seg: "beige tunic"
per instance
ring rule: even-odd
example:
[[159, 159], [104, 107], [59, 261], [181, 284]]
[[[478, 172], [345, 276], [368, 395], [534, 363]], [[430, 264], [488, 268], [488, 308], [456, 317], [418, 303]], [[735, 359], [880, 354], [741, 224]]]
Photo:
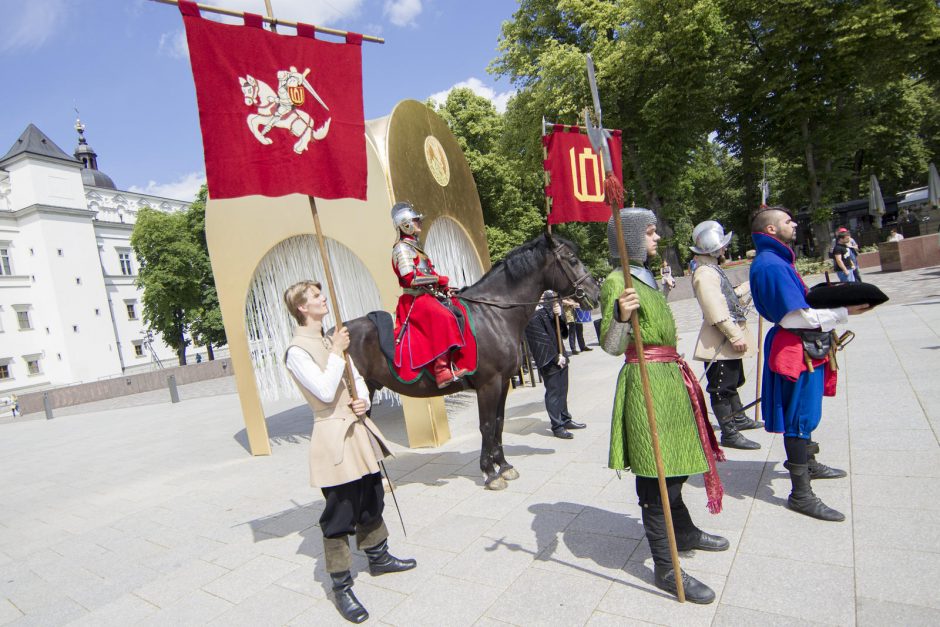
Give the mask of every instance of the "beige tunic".
[[[366, 416], [357, 417], [349, 406], [351, 399], [344, 376], [340, 381], [331, 402], [324, 402], [299, 382], [295, 376], [290, 374], [313, 411], [314, 421], [310, 442], [310, 480], [313, 487], [330, 487], [350, 482], [379, 471], [378, 460], [391, 455], [387, 442], [374, 422]], [[308, 353], [321, 370], [325, 370], [330, 353], [329, 338], [323, 337], [320, 327], [298, 327], [289, 347], [296, 347]]]
[[[756, 341], [749, 330], [745, 321], [734, 322], [726, 298], [721, 288], [721, 277], [718, 271], [704, 266], [717, 266], [717, 261], [714, 257], [697, 255], [699, 266], [693, 274], [692, 281], [693, 289], [703, 313], [703, 321], [694, 352], [694, 359], [702, 361], [721, 360], [734, 360], [752, 356], [755, 351]], [[749, 282], [745, 282], [733, 290], [743, 304], [750, 301]], [[732, 343], [742, 339], [747, 342], [747, 352], [740, 353], [734, 350]]]

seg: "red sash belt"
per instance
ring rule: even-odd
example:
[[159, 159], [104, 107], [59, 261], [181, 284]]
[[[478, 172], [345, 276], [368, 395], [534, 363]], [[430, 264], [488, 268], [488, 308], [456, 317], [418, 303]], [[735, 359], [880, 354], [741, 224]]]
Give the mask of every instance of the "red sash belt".
[[[674, 362], [678, 364], [691, 404], [701, 444], [709, 468], [704, 477], [709, 511], [714, 514], [720, 513], [722, 506], [723, 488], [716, 467], [716, 461], [725, 461], [725, 456], [718, 444], [717, 438], [707, 421], [707, 409], [703, 392], [689, 365], [678, 353], [674, 347], [662, 345], [644, 345], [644, 355], [647, 362], [664, 363]], [[639, 363], [635, 345], [630, 344], [625, 355], [626, 363], [634, 364]]]

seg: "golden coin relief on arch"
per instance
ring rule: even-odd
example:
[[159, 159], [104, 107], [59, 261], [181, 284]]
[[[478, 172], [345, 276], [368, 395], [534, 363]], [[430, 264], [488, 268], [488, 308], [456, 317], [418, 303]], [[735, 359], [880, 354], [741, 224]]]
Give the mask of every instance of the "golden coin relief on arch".
[[437, 138], [433, 136], [429, 136], [425, 138], [424, 147], [424, 151], [427, 164], [432, 175], [438, 184], [443, 187], [447, 186], [450, 179], [450, 172], [449, 163], [443, 147]]

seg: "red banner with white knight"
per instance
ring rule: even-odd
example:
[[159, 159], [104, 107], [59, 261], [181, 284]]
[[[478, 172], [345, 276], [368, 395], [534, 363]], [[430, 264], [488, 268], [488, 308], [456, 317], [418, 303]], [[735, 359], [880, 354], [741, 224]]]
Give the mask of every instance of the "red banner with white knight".
[[[593, 149], [587, 135], [580, 132], [580, 126], [553, 125], [551, 132], [542, 137], [547, 153], [544, 168], [549, 174], [549, 181], [545, 189], [546, 195], [551, 198], [551, 209], [548, 215], [548, 224], [571, 222], [605, 222], [611, 217], [611, 209], [605, 201], [605, 176], [603, 160]], [[614, 130], [609, 142], [614, 174], [622, 185], [621, 131]]]
[[179, 4], [185, 26], [196, 90], [210, 197], [218, 199], [254, 195], [274, 197], [296, 192], [325, 199], [348, 198], [366, 200], [367, 171], [362, 90], [361, 35], [349, 34], [344, 44], [316, 40], [313, 26], [300, 24], [295, 35], [280, 35], [264, 29], [261, 15], [245, 14], [245, 26], [224, 24], [202, 18], [194, 2], [181, 0]]

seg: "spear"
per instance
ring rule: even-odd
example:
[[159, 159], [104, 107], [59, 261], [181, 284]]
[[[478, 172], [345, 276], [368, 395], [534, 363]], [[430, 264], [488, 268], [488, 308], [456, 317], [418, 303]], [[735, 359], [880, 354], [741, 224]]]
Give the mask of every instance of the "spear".
[[[605, 196], [610, 206], [617, 236], [617, 243], [626, 289], [633, 289], [633, 283], [629, 268], [629, 260], [623, 236], [620, 212], [623, 199], [623, 188], [614, 174], [608, 141], [610, 133], [603, 128], [600, 101], [596, 84], [593, 60], [590, 54], [586, 54], [588, 76], [593, 102], [595, 118], [592, 123], [589, 111], [585, 110], [585, 123], [587, 133], [595, 152], [602, 156], [605, 172]], [[686, 602], [673, 523], [657, 429], [652, 395], [637, 311], [631, 313], [631, 322], [652, 445], [657, 473], [659, 489], [665, 517], [667, 535], [677, 588], [677, 596], [680, 603]]]

